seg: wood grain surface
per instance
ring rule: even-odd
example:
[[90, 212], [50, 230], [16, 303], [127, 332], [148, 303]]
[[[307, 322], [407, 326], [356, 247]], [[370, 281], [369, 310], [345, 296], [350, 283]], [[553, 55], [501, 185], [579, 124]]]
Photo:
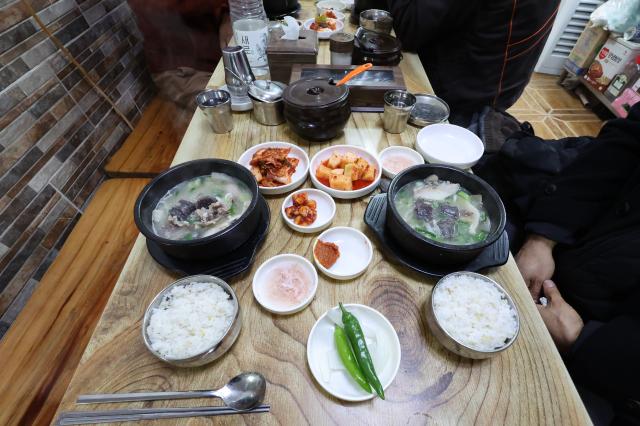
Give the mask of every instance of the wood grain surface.
[[47, 424], [51, 421], [80, 360], [86, 345], [114, 286], [138, 233], [131, 214], [137, 196], [149, 179], [115, 179], [103, 182], [56, 258], [16, 320], [0, 342], [0, 362], [2, 370], [0, 377], [0, 425], [33, 424]]
[[184, 133], [190, 121], [192, 114], [174, 103], [157, 95], [145, 109], [139, 122], [123, 144], [109, 160], [103, 169], [110, 177], [152, 177], [164, 170], [170, 165]]
[[[360, 278], [340, 283], [321, 275], [316, 298], [303, 312], [289, 316], [272, 315], [260, 308], [253, 298], [251, 284], [253, 273], [262, 262], [279, 253], [296, 253], [311, 259], [311, 247], [314, 237], [293, 232], [282, 221], [279, 211], [284, 196], [267, 197], [272, 216], [269, 233], [253, 267], [246, 275], [231, 281], [241, 303], [243, 327], [237, 342], [226, 355], [211, 365], [194, 369], [177, 369], [159, 362], [143, 347], [140, 326], [145, 308], [157, 292], [175, 279], [152, 260], [146, 250], [144, 238], [139, 237], [61, 405], [61, 411], [80, 409], [73, 401], [81, 393], [199, 389], [216, 388], [241, 371], [259, 371], [268, 379], [266, 402], [272, 405], [270, 414], [241, 415], [219, 418], [163, 421], [162, 424], [280, 424], [284, 425], [323, 424], [415, 425], [420, 424], [589, 424], [590, 420], [558, 353], [546, 330], [512, 259], [504, 266], [487, 272], [510, 292], [518, 307], [522, 320], [520, 336], [509, 350], [493, 359], [478, 361], [463, 359], [447, 351], [433, 337], [426, 326], [422, 310], [435, 281], [388, 263], [376, 246], [372, 264]], [[335, 399], [322, 390], [311, 375], [306, 358], [306, 345], [308, 334], [316, 320], [339, 301], [366, 304], [385, 314], [398, 332], [402, 349], [401, 365], [397, 377], [386, 392], [387, 400], [374, 399], [364, 403], [348, 403]], [[234, 131], [225, 135], [212, 134], [201, 113], [197, 110], [174, 160], [174, 164], [197, 158], [216, 157], [235, 159], [248, 147], [269, 140], [291, 141], [306, 149], [310, 157], [326, 146], [345, 143], [362, 146], [375, 153], [390, 145], [412, 146], [418, 129], [411, 127], [401, 135], [386, 134], [382, 129], [381, 114], [353, 114], [342, 136], [328, 143], [309, 143], [292, 134], [285, 125], [270, 127], [258, 125], [248, 113], [234, 113]], [[337, 214], [333, 224], [351, 226], [363, 231], [376, 243], [362, 221], [368, 198], [351, 201], [337, 201]], [[424, 92], [431, 91], [417, 56], [406, 53], [401, 67], [410, 90]], [[180, 406], [205, 404], [209, 401], [147, 402], [144, 406]], [[224, 80], [220, 65], [212, 77], [211, 86], [219, 86]], [[322, 42], [319, 62], [328, 63], [328, 45]], [[313, 5], [305, 2], [307, 13]]]

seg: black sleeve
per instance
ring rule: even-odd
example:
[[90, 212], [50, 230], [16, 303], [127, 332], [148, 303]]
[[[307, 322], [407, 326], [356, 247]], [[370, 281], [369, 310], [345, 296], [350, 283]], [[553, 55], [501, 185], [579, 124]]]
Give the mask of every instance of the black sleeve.
[[616, 317], [607, 323], [588, 322], [573, 347], [570, 354], [566, 360], [567, 366], [573, 378], [577, 383], [606, 398], [613, 401], [623, 401], [630, 398], [636, 400], [640, 399], [640, 317], [636, 315], [625, 315]]
[[557, 176], [547, 182], [540, 194], [536, 196], [526, 215], [526, 231], [533, 233], [537, 233], [559, 242], [570, 243], [572, 239], [588, 229], [612, 205], [632, 173], [640, 164], [640, 104], [636, 104], [631, 110], [628, 118], [611, 120], [606, 124], [590, 146], [564, 170]]
[[416, 52], [438, 37], [449, 37], [452, 31], [451, 24], [448, 18], [464, 5], [468, 8], [472, 2], [466, 3], [460, 0], [387, 0], [388, 9], [394, 20], [394, 28], [396, 35], [401, 42], [403, 50]]

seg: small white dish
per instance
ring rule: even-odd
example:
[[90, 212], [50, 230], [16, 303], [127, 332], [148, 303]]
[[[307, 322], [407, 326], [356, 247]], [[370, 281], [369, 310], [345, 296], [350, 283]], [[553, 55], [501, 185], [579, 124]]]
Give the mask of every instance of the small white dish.
[[[373, 256], [373, 248], [369, 239], [360, 231], [350, 227], [333, 227], [320, 234], [313, 244], [313, 258], [318, 269], [326, 275], [337, 280], [349, 280], [357, 277], [365, 272], [372, 260]], [[327, 269], [319, 262], [315, 255], [315, 246], [319, 239], [326, 243], [329, 242], [336, 244], [339, 249], [339, 257], [334, 265]]]
[[[334, 307], [322, 315], [312, 328], [307, 341], [307, 360], [313, 376], [320, 386], [328, 393], [340, 399], [347, 401], [364, 401], [376, 397], [375, 393], [366, 393], [351, 377], [342, 364], [336, 349], [334, 337], [334, 327], [337, 323], [341, 325], [341, 313], [338, 307]], [[401, 348], [398, 336], [393, 326], [386, 317], [376, 310], [367, 306], [359, 304], [344, 304], [345, 308], [351, 313], [356, 316], [362, 327], [374, 365], [382, 386], [385, 390], [389, 387], [395, 378], [399, 369], [401, 358]]]
[[[332, 197], [340, 199], [353, 199], [361, 197], [368, 194], [377, 188], [382, 174], [380, 162], [376, 156], [370, 153], [365, 149], [360, 147], [348, 145], [334, 145], [326, 148], [318, 152], [311, 160], [309, 172], [313, 185], [317, 188], [330, 194]], [[330, 158], [333, 153], [344, 154], [349, 152], [353, 153], [360, 157], [364, 158], [368, 163], [373, 165], [376, 169], [375, 180], [365, 187], [359, 189], [348, 191], [334, 189], [321, 183], [315, 176], [317, 168], [326, 160]]]
[[[318, 284], [318, 275], [316, 270], [312, 264], [306, 258], [293, 254], [282, 254], [273, 257], [264, 262], [257, 270], [254, 276], [252, 284], [252, 290], [255, 298], [260, 305], [270, 312], [278, 314], [287, 315], [301, 311], [309, 305], [315, 296]], [[311, 280], [311, 287], [309, 293], [300, 302], [287, 306], [283, 305], [271, 300], [268, 294], [267, 282], [271, 273], [278, 267], [290, 267], [293, 265], [299, 266], [308, 276]]]
[[[231, 103], [231, 107], [232, 111], [241, 112], [248, 111], [253, 109], [253, 105], [250, 98], [247, 96], [239, 98], [232, 96]], [[220, 90], [229, 91], [226, 84], [217, 89]]]
[[267, 195], [277, 195], [285, 193], [295, 189], [304, 183], [308, 175], [310, 162], [307, 153], [301, 148], [293, 144], [285, 142], [272, 141], [259, 144], [252, 147], [245, 151], [238, 160], [238, 163], [250, 169], [250, 162], [254, 154], [259, 150], [265, 148], [291, 148], [289, 156], [298, 159], [299, 163], [294, 173], [291, 178], [291, 183], [276, 187], [269, 187], [259, 186], [260, 193]]
[[[318, 11], [318, 14], [321, 15], [325, 14], [325, 12], [330, 11], [335, 15], [337, 20], [344, 23], [345, 18], [345, 14], [344, 13], [337, 10], [327, 9], [323, 9], [322, 11]], [[331, 18], [329, 19], [333, 19], [335, 18]]]
[[484, 153], [484, 145], [481, 139], [472, 132], [465, 128], [456, 125], [444, 123], [439, 123], [425, 127], [419, 131], [415, 145], [417, 150], [429, 163], [449, 165], [464, 169], [468, 169], [475, 165]]
[[[334, 30], [327, 29], [323, 31], [316, 31], [317, 33], [318, 39], [329, 39], [332, 34], [337, 33], [342, 31], [344, 27], [344, 23], [336, 19], [335, 21], [336, 29]], [[315, 18], [310, 18], [303, 23], [304, 28], [311, 31], [311, 25], [315, 20]]]
[[337, 0], [323, 0], [316, 3], [317, 14], [321, 14], [323, 10], [335, 10], [341, 12], [347, 10], [347, 5], [345, 2]]
[[[336, 205], [331, 196], [324, 192], [317, 189], [304, 188], [296, 191], [288, 195], [282, 204], [281, 213], [284, 220], [287, 225], [296, 231], [303, 233], [313, 233], [321, 231], [330, 225], [336, 213]], [[293, 197], [302, 192], [307, 193], [309, 199], [316, 201], [317, 209], [317, 216], [315, 221], [311, 224], [307, 226], [302, 226], [297, 224], [286, 215], [285, 209], [293, 205]]]
[[[382, 172], [387, 178], [392, 179], [399, 173], [405, 169], [417, 165], [424, 164], [424, 158], [420, 153], [410, 148], [402, 146], [393, 146], [386, 148], [380, 152], [378, 157], [382, 168]], [[400, 164], [395, 165], [395, 167], [390, 164], [390, 162], [406, 163], [406, 166], [399, 170]]]

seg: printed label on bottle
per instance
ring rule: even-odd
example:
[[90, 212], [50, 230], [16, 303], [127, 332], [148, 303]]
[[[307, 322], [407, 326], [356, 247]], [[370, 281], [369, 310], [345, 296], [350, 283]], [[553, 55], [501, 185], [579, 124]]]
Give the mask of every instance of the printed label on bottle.
[[238, 30], [234, 30], [234, 34], [236, 42], [238, 45], [242, 46], [252, 67], [265, 67], [268, 65], [267, 56], [268, 30], [266, 24], [263, 29], [248, 31]]

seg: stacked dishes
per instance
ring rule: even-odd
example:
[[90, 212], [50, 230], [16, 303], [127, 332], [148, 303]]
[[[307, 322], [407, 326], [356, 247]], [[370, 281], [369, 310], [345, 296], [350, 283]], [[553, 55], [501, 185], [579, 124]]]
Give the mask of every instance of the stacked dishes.
[[399, 64], [402, 59], [401, 46], [400, 42], [393, 36], [387, 34], [366, 30], [360, 27], [356, 32], [354, 41], [353, 64], [357, 64], [371, 63], [375, 66], [395, 66]]
[[352, 113], [348, 100], [349, 90], [346, 85], [337, 86], [328, 80], [321, 78], [299, 80], [293, 83], [284, 91], [283, 97], [285, 106], [284, 115], [289, 127], [297, 134], [306, 139], [314, 141], [322, 141], [334, 138], [343, 130]]

